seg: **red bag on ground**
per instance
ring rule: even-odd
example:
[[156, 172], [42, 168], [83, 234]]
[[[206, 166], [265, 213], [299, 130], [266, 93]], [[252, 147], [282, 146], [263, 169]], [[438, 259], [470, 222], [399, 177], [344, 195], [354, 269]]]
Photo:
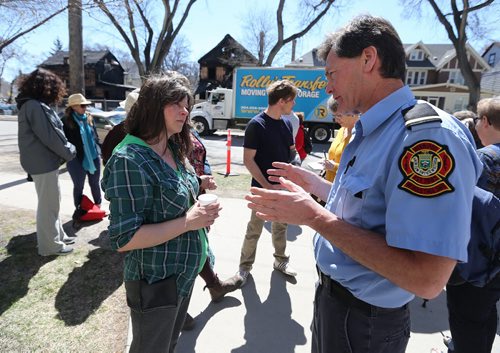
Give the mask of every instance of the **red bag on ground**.
[[80, 209], [85, 212], [84, 214], [80, 216], [78, 220], [81, 221], [91, 221], [102, 220], [103, 218], [107, 216], [106, 211], [102, 210], [97, 206], [85, 195], [83, 195], [82, 198], [80, 205]]

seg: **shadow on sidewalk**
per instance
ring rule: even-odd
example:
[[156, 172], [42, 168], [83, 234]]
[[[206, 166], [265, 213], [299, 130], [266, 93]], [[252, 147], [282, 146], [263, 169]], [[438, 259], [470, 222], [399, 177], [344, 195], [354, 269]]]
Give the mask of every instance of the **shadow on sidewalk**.
[[442, 291], [438, 297], [427, 302], [425, 307], [422, 306], [424, 299], [416, 297], [410, 302], [411, 322], [411, 332], [428, 334], [433, 333], [438, 333], [449, 329], [448, 318], [448, 313], [446, 301], [446, 292]]
[[6, 246], [8, 257], [3, 260], [0, 264], [0, 316], [14, 304], [28, 293], [28, 286], [31, 280], [38, 272], [42, 266], [54, 260], [57, 256], [49, 256], [43, 257], [38, 255], [37, 250], [37, 243], [36, 232], [24, 235], [18, 235], [11, 238]]
[[195, 317], [195, 326], [193, 330], [189, 331], [182, 331], [176, 349], [176, 353], [194, 353], [198, 351], [203, 351], [203, 349], [196, 349], [197, 339], [211, 318], [221, 311], [225, 309], [241, 305], [240, 301], [229, 294], [219, 303], [212, 303], [206, 307], [207, 308]]
[[271, 283], [269, 295], [266, 300], [262, 302], [257, 293], [253, 277], [249, 277], [246, 285], [242, 288], [242, 292], [246, 309], [246, 313], [244, 319], [245, 333], [244, 337], [246, 341], [245, 344], [230, 351], [233, 353], [248, 353], [263, 352], [286, 353], [294, 353], [296, 345], [306, 345], [306, 340], [304, 329], [301, 325], [291, 318], [291, 301], [286, 286], [287, 281], [279, 271], [273, 271], [271, 277]]
[[[286, 236], [288, 241], [292, 242], [297, 240], [297, 237], [303, 233], [301, 232], [303, 232], [301, 227], [296, 225], [288, 225], [287, 230]], [[270, 222], [266, 221], [265, 223], [264, 221], [264, 227], [268, 232], [272, 234], [272, 222]]]
[[107, 236], [107, 231], [102, 231], [97, 238], [90, 241], [92, 245], [99, 246], [99, 248], [90, 251], [87, 256], [88, 260], [80, 267], [75, 268], [69, 275], [67, 280], [56, 295], [55, 306], [59, 313], [61, 319], [69, 326], [78, 325], [86, 321], [89, 316], [101, 306], [102, 302], [115, 292], [123, 284], [123, 263], [124, 255], [112, 250], [109, 245], [109, 239]]

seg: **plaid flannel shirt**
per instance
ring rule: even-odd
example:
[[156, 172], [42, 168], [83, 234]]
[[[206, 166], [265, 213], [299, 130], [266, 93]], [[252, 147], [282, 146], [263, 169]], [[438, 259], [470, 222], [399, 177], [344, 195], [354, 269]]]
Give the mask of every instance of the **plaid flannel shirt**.
[[[184, 216], [189, 208], [191, 195], [198, 193], [199, 185], [196, 176], [188, 172], [181, 163], [176, 163], [183, 178], [179, 178], [175, 171], [162, 160], [151, 148], [132, 143], [115, 151], [106, 166], [101, 183], [106, 199], [110, 201], [110, 224], [108, 228], [112, 248], [117, 249], [127, 244], [142, 225], [163, 222]], [[186, 232], [175, 238], [153, 247], [128, 251], [125, 258], [124, 281], [144, 279], [151, 283], [173, 275], [177, 275], [177, 289], [180, 296], [188, 296], [198, 273], [202, 249], [200, 237], [198, 230]], [[209, 255], [209, 261], [214, 258]]]

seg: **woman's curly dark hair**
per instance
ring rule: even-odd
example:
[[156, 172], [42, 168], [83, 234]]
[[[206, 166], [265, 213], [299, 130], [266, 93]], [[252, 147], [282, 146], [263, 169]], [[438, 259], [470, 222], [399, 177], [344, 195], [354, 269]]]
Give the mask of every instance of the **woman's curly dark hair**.
[[[185, 76], [176, 72], [169, 71], [164, 73], [152, 75], [145, 81], [141, 88], [137, 102], [133, 105], [125, 121], [125, 131], [130, 134], [140, 138], [149, 143], [157, 143], [161, 137], [167, 135], [167, 130], [163, 113], [164, 107], [168, 105], [177, 104], [187, 97], [188, 105], [188, 112], [190, 111], [194, 100], [190, 90], [189, 82]], [[180, 162], [183, 164], [185, 159], [191, 151], [192, 145], [190, 134], [189, 116], [185, 122], [181, 131], [170, 137], [169, 142], [174, 145]]]
[[65, 84], [56, 74], [48, 70], [42, 68], [38, 68], [26, 76], [21, 79], [18, 85], [19, 89], [19, 95], [23, 97], [27, 97], [38, 100], [49, 105], [60, 102], [66, 94]]

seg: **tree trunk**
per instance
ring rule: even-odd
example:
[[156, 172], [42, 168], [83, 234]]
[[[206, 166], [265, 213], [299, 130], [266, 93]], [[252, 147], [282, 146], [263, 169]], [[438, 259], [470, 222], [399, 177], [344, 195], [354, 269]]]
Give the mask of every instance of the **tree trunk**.
[[84, 73], [83, 52], [82, 25], [82, 5], [81, 0], [68, 0], [69, 9], [68, 12], [69, 34], [69, 87], [68, 94], [81, 93], [85, 95]]
[[471, 110], [475, 112], [477, 104], [480, 98], [480, 81], [474, 73], [467, 56], [466, 46], [456, 45], [455, 48], [460, 69], [464, 79], [466, 85], [469, 89], [469, 101], [467, 109]]
[[264, 61], [264, 55], [265, 37], [265, 33], [264, 31], [260, 31], [259, 34], [259, 41], [258, 62], [258, 66], [262, 66]]

